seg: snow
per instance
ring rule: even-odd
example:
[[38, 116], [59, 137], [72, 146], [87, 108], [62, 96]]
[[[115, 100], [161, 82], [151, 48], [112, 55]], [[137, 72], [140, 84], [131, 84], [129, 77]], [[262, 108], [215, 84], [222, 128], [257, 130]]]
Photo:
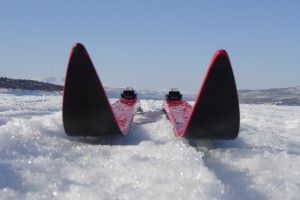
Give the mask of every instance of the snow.
[[63, 129], [61, 113], [62, 97], [60, 93], [37, 92], [1, 89], [0, 97], [0, 199], [229, 199], [300, 199], [300, 106], [251, 105], [241, 104], [241, 129], [238, 139], [231, 141], [198, 141], [190, 144], [186, 141], [175, 136], [170, 123], [161, 109], [162, 100], [141, 100], [140, 105], [145, 112], [136, 114], [127, 136], [123, 137], [97, 139], [89, 138], [74, 138], [66, 136]]

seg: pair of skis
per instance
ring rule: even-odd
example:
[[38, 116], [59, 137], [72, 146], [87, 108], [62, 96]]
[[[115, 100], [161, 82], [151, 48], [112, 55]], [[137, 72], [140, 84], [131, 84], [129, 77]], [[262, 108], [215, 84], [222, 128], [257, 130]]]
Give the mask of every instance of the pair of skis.
[[[77, 43], [72, 48], [66, 75], [63, 97], [63, 123], [66, 134], [70, 136], [93, 136], [120, 135], [126, 135], [136, 110], [138, 101], [135, 93], [131, 87], [124, 90], [120, 99], [111, 105], [105, 91], [91, 60], [85, 48], [82, 44]], [[237, 137], [239, 130], [239, 124], [240, 120], [238, 99], [234, 76], [227, 53], [223, 50], [217, 51], [212, 60], [194, 105], [193, 107], [189, 104], [181, 99], [181, 95], [177, 90], [170, 91], [166, 99], [163, 104], [163, 108], [173, 125], [174, 131], [177, 136], [189, 139], [233, 139]]]

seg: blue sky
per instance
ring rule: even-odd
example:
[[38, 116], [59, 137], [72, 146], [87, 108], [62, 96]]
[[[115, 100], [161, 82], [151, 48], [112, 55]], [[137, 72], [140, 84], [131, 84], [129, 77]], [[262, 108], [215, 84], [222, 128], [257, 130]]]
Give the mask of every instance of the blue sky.
[[158, 89], [176, 87], [183, 90], [198, 91], [207, 68], [215, 51], [222, 48], [227, 50], [234, 70], [238, 89], [276, 88], [281, 87], [300, 86], [300, 66], [299, 62], [300, 44], [300, 1], [296, 0], [282, 1], [267, 0], [239, 1], [198, 1], [157, 0], [147, 1], [138, 0], [84, 1], [80, 0], [64, 1], [55, 0], [49, 1], [28, 0], [24, 1], [11, 0], [0, 2], [0, 76], [15, 78], [64, 77], [71, 47], [76, 42], [80, 42], [85, 45], [104, 85], [119, 86], [136, 86], [149, 89]]

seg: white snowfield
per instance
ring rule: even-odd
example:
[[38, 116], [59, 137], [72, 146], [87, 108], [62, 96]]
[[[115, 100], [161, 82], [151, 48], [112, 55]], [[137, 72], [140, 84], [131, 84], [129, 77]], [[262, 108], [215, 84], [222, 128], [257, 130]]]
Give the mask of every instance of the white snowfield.
[[300, 107], [265, 105], [241, 105], [241, 125], [239, 137], [232, 141], [199, 142], [197, 147], [190, 145], [185, 141], [175, 136], [170, 123], [161, 109], [162, 101], [158, 100], [141, 100], [140, 105], [145, 112], [136, 115], [127, 136], [123, 137], [101, 139], [68, 137], [64, 132], [61, 113], [62, 101], [61, 93], [53, 93], [10, 90], [0, 90], [0, 199], [103, 199], [107, 200], [114, 199], [216, 199], [228, 200], [267, 199], [300, 199]]

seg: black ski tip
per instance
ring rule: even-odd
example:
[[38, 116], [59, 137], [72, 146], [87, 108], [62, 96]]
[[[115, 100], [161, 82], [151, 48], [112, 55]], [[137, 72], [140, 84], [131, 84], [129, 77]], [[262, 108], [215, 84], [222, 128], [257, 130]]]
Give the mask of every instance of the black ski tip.
[[79, 43], [75, 43], [72, 48], [67, 69], [63, 97], [63, 105], [62, 112], [63, 124], [65, 131], [68, 136], [91, 136], [98, 137], [117, 134], [121, 135], [122, 134], [117, 124], [113, 114], [107, 97], [97, 73], [85, 47]]
[[185, 131], [184, 137], [188, 139], [234, 139], [238, 136], [240, 124], [240, 120], [239, 103], [236, 85], [234, 76], [231, 64], [227, 53], [224, 49], [220, 49], [215, 54], [210, 64], [204, 81], [200, 89], [199, 94], [195, 102], [195, 106], [188, 125]]
[[77, 53], [82, 52], [80, 53], [86, 52], [87, 54], [87, 51], [84, 45], [80, 43], [74, 43], [72, 47], [71, 53]]
[[219, 55], [225, 55], [228, 59], [229, 57], [227, 51], [224, 49], [220, 49], [215, 52], [215, 56], [214, 57], [218, 56]]
[[73, 49], [76, 48], [84, 48], [85, 49], [84, 45], [81, 43], [74, 43], [73, 45]]

